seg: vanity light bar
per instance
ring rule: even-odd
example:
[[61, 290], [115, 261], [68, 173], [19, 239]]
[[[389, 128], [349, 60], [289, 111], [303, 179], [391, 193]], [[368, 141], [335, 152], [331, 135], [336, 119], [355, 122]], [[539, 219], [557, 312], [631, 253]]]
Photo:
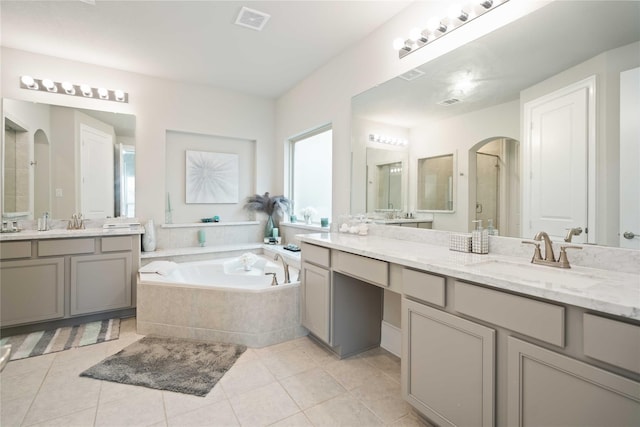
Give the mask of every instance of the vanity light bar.
[[123, 103], [128, 103], [128, 93], [121, 90], [111, 90], [103, 88], [95, 88], [85, 84], [73, 84], [69, 82], [56, 82], [49, 79], [36, 79], [30, 76], [21, 76], [20, 83], [20, 87], [24, 89], [63, 94], [88, 98], [92, 98]]
[[489, 11], [494, 9], [500, 5], [508, 2], [510, 0], [476, 0], [463, 7], [455, 4], [450, 7], [446, 16], [440, 17], [434, 17], [429, 19], [424, 29], [414, 28], [411, 30], [408, 39], [398, 38], [393, 41], [393, 48], [398, 51], [400, 59], [441, 37], [445, 35]]
[[369, 134], [369, 141], [379, 143], [398, 146], [404, 146], [408, 145], [408, 141], [404, 139], [400, 138], [396, 138], [378, 134]]

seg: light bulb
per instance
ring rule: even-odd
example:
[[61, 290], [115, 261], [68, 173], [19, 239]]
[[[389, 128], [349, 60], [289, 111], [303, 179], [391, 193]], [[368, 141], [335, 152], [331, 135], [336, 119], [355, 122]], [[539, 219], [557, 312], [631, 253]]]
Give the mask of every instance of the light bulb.
[[79, 86], [82, 93], [85, 97], [91, 97], [94, 95], [90, 86], [86, 84], [83, 84]]
[[26, 76], [26, 75], [21, 77], [21, 81], [27, 88], [36, 90], [37, 88], [38, 90], [38, 86], [34, 79], [30, 76]]
[[74, 87], [70, 82], [66, 81], [61, 84], [61, 86], [67, 95], [75, 95], [75, 89]]
[[401, 38], [396, 38], [393, 42], [393, 48], [398, 51], [406, 47], [405, 42], [405, 40]]
[[114, 93], [116, 101], [118, 101], [122, 102], [125, 100], [125, 96], [124, 91], [118, 89], [114, 91]]
[[108, 90], [104, 88], [98, 88], [97, 90], [98, 94], [101, 99], [108, 99]]
[[44, 79], [42, 80], [42, 84], [47, 90], [48, 91], [53, 92], [57, 92], [57, 88], [55, 84], [52, 80], [48, 79]]
[[493, 0], [477, 0], [477, 4], [478, 4], [484, 8], [487, 9], [491, 8], [493, 5]]

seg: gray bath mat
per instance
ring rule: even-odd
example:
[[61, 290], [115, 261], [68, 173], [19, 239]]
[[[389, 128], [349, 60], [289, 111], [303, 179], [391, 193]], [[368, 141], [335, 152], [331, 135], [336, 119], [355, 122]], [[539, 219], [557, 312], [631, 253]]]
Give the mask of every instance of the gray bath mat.
[[231, 367], [242, 353], [246, 350], [246, 346], [222, 343], [213, 343], [170, 338], [147, 336], [81, 373], [82, 376], [103, 380], [201, 396], [205, 396]]

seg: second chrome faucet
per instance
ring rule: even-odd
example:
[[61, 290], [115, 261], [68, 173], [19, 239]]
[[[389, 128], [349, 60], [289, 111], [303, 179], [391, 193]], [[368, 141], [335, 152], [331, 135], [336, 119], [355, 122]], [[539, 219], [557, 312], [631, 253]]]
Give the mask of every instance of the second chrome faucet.
[[[566, 252], [567, 249], [583, 249], [579, 246], [567, 245], [560, 245], [560, 254], [557, 260], [556, 260], [551, 239], [546, 232], [540, 231], [534, 236], [533, 241], [522, 241], [522, 243], [535, 245], [534, 254], [531, 263], [562, 268], [571, 268]], [[544, 242], [544, 258], [542, 255], [539, 242]]]

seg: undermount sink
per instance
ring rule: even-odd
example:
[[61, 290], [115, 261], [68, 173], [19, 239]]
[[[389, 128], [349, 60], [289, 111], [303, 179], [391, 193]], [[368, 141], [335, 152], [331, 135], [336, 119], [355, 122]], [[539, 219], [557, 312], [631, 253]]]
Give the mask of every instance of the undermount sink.
[[529, 263], [523, 263], [511, 262], [499, 259], [492, 259], [469, 264], [468, 267], [479, 273], [489, 273], [530, 282], [537, 282], [552, 285], [575, 288], [586, 288], [603, 282], [612, 280], [608, 272], [596, 270], [579, 271], [574, 268], [570, 269], [564, 269], [555, 267], [538, 265]]

